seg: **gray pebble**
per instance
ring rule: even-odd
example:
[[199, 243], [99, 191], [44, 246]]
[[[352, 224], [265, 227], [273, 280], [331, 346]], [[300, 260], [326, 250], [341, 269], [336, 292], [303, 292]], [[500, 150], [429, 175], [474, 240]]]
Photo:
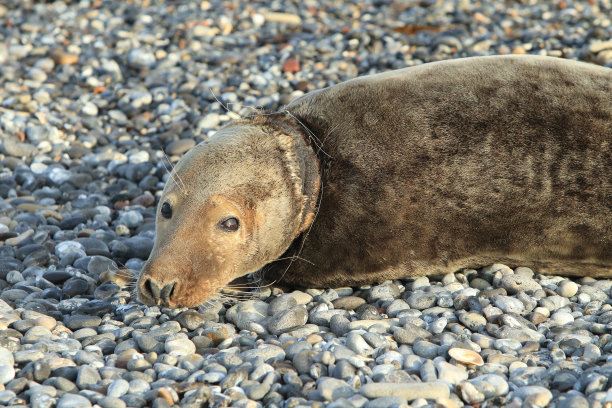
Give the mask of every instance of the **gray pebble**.
[[58, 400], [57, 404], [57, 408], [87, 408], [92, 406], [91, 402], [85, 397], [81, 395], [75, 394], [66, 393]]

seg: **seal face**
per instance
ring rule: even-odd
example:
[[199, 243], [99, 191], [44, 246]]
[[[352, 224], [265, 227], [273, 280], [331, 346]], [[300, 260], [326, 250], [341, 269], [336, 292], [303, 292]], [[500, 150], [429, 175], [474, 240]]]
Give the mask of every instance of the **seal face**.
[[506, 56], [450, 60], [356, 79], [303, 96], [272, 117], [262, 116], [229, 125], [188, 153], [179, 163], [160, 200], [155, 247], [138, 281], [138, 294], [143, 303], [191, 307], [208, 299], [233, 278], [261, 269], [265, 279], [293, 286], [324, 287], [370, 283], [395, 278], [446, 273], [496, 262], [533, 267], [537, 272], [581, 276], [612, 276], [612, 70], [588, 64], [546, 57]]

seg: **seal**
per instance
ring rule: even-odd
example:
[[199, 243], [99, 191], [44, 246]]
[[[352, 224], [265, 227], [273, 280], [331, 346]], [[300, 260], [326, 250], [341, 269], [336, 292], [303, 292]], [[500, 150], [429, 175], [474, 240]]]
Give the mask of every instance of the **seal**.
[[599, 277], [612, 277], [612, 69], [556, 58], [529, 56], [496, 56], [450, 60], [363, 77], [304, 95], [275, 114], [256, 116], [231, 123], [188, 152], [178, 163], [159, 200], [155, 246], [139, 277], [137, 288], [141, 302], [172, 307], [199, 305], [213, 296], [233, 279], [260, 270], [265, 280], [296, 287], [331, 287], [367, 284], [395, 278], [443, 274], [498, 262], [531, 267], [539, 273]]

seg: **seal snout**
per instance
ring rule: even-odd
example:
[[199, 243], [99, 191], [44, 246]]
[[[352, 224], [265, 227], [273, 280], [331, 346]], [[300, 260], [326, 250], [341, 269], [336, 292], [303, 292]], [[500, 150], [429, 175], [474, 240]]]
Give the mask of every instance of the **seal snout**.
[[169, 307], [173, 303], [176, 285], [176, 281], [167, 282], [156, 282], [152, 277], [146, 277], [140, 287], [141, 293], [145, 299], [152, 300], [152, 303], [156, 305], [160, 305], [164, 307]]

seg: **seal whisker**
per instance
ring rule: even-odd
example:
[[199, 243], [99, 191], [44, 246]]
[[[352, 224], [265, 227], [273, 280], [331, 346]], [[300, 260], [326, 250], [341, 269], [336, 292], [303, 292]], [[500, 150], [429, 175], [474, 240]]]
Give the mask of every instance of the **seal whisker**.
[[303, 261], [312, 265], [315, 266], [315, 263], [312, 262], [304, 258], [300, 257], [296, 255], [291, 255], [293, 256], [284, 257], [275, 259], [273, 262], [291, 259], [295, 259], [298, 260]]
[[169, 167], [170, 165], [170, 169], [169, 171], [165, 163], [162, 158], [162, 163], [164, 167], [170, 176], [177, 185], [183, 194], [187, 195], [187, 191], [186, 187], [184, 183], [178, 174], [175, 170], [169, 158], [165, 152], [163, 148], [161, 150], [168, 163]]
[[340, 124], [336, 124], [333, 128], [326, 133], [326, 135], [322, 138], [319, 150], [315, 153], [318, 155], [320, 151], [321, 152], [325, 153], [328, 157], [332, 157], [322, 150], [323, 145], [328, 137], [329, 136], [340, 126]]
[[237, 293], [251, 293], [250, 291], [240, 290], [243, 289], [250, 289], [247, 287], [237, 288], [226, 285], [221, 288], [222, 291], [228, 291], [232, 293], [236, 292]]
[[314, 133], [307, 126], [288, 110], [287, 110], [282, 111], [287, 114], [305, 129], [313, 143], [317, 148], [319, 153], [320, 152], [321, 152], [329, 158], [332, 158], [332, 156], [328, 154], [323, 150], [321, 141], [320, 141]]
[[213, 96], [214, 98], [226, 111], [231, 113], [232, 112], [229, 108], [229, 103], [226, 105], [218, 98], [212, 89], [213, 88], [209, 88], [209, 90]]

